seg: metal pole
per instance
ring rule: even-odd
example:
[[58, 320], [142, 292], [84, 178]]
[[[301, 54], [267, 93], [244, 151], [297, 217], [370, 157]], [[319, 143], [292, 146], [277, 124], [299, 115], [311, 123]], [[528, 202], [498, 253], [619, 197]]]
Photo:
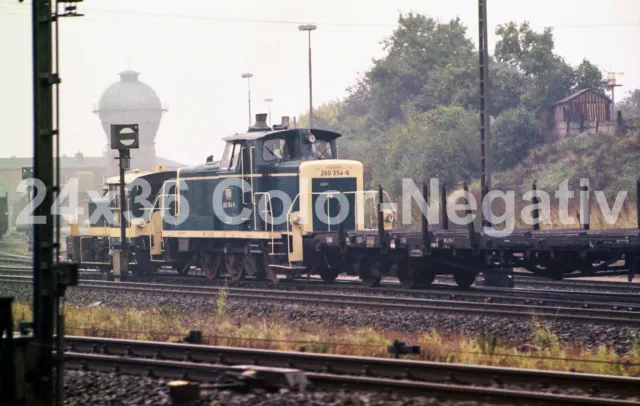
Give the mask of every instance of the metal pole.
[[32, 5], [33, 50], [34, 154], [34, 178], [40, 180], [46, 187], [43, 200], [35, 209], [35, 216], [42, 216], [44, 221], [36, 223], [33, 228], [34, 236], [34, 260], [33, 264], [34, 278], [33, 290], [34, 304], [34, 331], [37, 369], [32, 371], [35, 383], [35, 397], [40, 405], [49, 405], [54, 403], [53, 384], [53, 342], [56, 302], [55, 281], [52, 263], [54, 248], [54, 223], [51, 211], [54, 187], [53, 136], [57, 134], [53, 129], [53, 111], [52, 86], [58, 82], [58, 76], [52, 73], [52, 2], [45, 0], [33, 0]]
[[124, 150], [119, 150], [119, 171], [120, 181], [119, 185], [120, 193], [120, 222], [121, 250], [127, 253], [126, 227], [125, 220], [124, 212], [125, 214], [125, 169], [123, 161], [126, 157], [128, 151]]
[[312, 127], [313, 110], [312, 97], [312, 63], [311, 42], [311, 30], [308, 31], [308, 56], [309, 62], [308, 60], [309, 68], [309, 129], [313, 128]]
[[[488, 44], [487, 7], [486, 0], [478, 0], [479, 8], [479, 68], [480, 90], [480, 127], [481, 149], [481, 204], [484, 205], [485, 191], [489, 192], [491, 188], [492, 157], [491, 152], [490, 111], [489, 67]], [[487, 218], [483, 220], [483, 225], [490, 225], [491, 219]]]
[[249, 126], [251, 126], [252, 119], [251, 108], [251, 101], [250, 82], [250, 77], [247, 78], [248, 82], [248, 112], [249, 122]]

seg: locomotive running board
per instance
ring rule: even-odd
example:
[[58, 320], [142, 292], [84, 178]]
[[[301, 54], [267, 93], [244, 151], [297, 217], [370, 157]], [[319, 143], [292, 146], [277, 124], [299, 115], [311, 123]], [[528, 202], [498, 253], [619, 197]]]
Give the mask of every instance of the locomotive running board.
[[282, 265], [271, 264], [268, 266], [272, 267], [284, 269], [300, 270], [304, 270], [307, 268], [304, 266], [298, 266], [288, 265], [290, 266]]

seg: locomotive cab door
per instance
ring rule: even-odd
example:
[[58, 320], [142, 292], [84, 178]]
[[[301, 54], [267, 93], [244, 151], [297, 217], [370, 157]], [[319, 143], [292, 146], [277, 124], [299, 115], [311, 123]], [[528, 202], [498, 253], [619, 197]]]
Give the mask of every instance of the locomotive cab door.
[[240, 174], [240, 180], [245, 181], [240, 184], [236, 182], [232, 185], [225, 188], [222, 194], [220, 203], [224, 212], [225, 219], [218, 219], [221, 229], [230, 230], [245, 230], [251, 226], [250, 218], [241, 218], [239, 223], [238, 218], [246, 206], [251, 204], [251, 200], [250, 191], [245, 186], [245, 182], [250, 184], [249, 179], [252, 172], [249, 161], [249, 157], [248, 146], [246, 142], [229, 142], [226, 147], [224, 156], [221, 165], [222, 180], [237, 179]]

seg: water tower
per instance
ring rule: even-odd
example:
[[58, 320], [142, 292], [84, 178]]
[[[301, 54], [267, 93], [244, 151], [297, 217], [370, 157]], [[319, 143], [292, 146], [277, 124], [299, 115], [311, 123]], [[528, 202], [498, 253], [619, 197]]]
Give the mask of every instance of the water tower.
[[[103, 92], [98, 103], [93, 112], [99, 116], [108, 141], [110, 137], [110, 125], [115, 124], [139, 124], [139, 132], [140, 148], [131, 152], [131, 169], [152, 170], [156, 167], [155, 139], [162, 115], [166, 111], [155, 91], [149, 86], [138, 79], [139, 73], [131, 70], [127, 70], [120, 73], [120, 81], [112, 84]], [[107, 147], [106, 153], [109, 162], [107, 163], [109, 175], [114, 175], [118, 173], [117, 168], [116, 153]]]

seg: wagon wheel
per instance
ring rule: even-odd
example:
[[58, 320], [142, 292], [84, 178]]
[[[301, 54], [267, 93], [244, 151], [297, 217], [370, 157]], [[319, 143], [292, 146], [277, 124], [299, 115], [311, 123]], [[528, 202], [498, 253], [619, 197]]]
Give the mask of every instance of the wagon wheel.
[[191, 265], [191, 261], [186, 261], [188, 262], [180, 262], [176, 264], [176, 268], [177, 272], [181, 275], [186, 275], [189, 273]]
[[222, 254], [218, 253], [203, 253], [201, 256], [201, 267], [204, 273], [206, 278], [210, 280], [215, 279], [219, 276], [222, 267], [223, 261]]
[[381, 272], [379, 264], [372, 264], [365, 260], [361, 260], [357, 265], [359, 269], [359, 274], [362, 281], [365, 286], [370, 287], [377, 287], [381, 280]]
[[403, 289], [411, 289], [418, 288], [420, 284], [418, 277], [419, 271], [414, 265], [406, 264], [398, 264], [398, 278]]
[[340, 273], [340, 270], [337, 268], [332, 268], [324, 267], [319, 269], [318, 268], [318, 273], [325, 283], [330, 283], [334, 282], [337, 277]]
[[476, 277], [476, 273], [466, 272], [458, 272], [454, 273], [454, 279], [459, 288], [465, 289], [469, 288], [475, 281]]
[[398, 277], [402, 287], [406, 289], [421, 288], [427, 288], [434, 282], [436, 275], [432, 267], [427, 264], [413, 264], [410, 262], [407, 264], [398, 264]]
[[243, 265], [242, 257], [241, 255], [227, 254], [225, 257], [225, 267], [229, 276], [230, 276], [232, 280], [237, 281], [244, 279], [245, 273]]

